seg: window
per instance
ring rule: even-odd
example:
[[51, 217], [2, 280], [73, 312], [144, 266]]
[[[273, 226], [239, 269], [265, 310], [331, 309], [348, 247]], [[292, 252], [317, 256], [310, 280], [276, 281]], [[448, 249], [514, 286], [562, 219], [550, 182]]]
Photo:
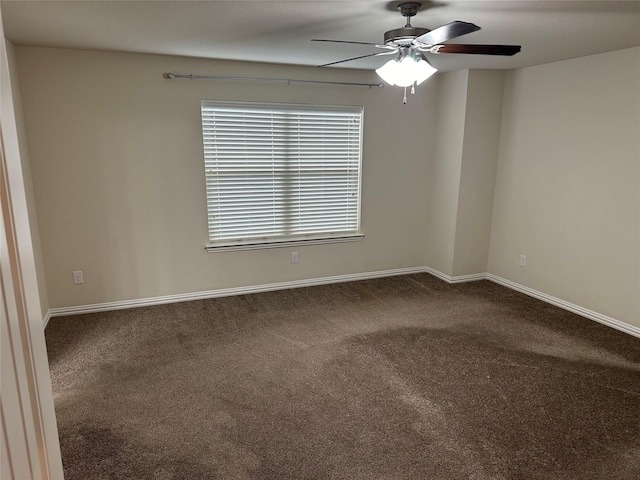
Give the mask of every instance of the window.
[[214, 101], [204, 100], [201, 105], [206, 183], [209, 239], [207, 250], [261, 248], [306, 243], [322, 243], [360, 239], [360, 196], [362, 124], [363, 108], [359, 106], [322, 106]]

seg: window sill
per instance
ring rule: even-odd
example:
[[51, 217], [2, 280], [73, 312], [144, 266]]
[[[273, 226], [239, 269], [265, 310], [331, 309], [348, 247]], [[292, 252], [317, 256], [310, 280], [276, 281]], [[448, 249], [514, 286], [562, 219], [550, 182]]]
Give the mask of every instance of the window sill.
[[364, 238], [364, 234], [357, 234], [348, 236], [329, 238], [303, 239], [299, 240], [289, 240], [269, 242], [258, 242], [250, 244], [234, 245], [218, 245], [210, 244], [205, 246], [205, 250], [209, 253], [248, 250], [264, 249], [312, 245], [339, 243], [360, 241]]

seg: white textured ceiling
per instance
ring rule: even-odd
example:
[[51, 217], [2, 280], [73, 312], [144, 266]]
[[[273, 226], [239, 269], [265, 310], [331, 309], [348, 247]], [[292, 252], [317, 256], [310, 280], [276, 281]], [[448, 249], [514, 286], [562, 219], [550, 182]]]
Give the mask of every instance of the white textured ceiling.
[[[306, 65], [316, 65], [374, 52], [375, 48], [365, 46], [311, 42], [311, 38], [320, 38], [382, 43], [384, 31], [404, 26], [404, 20], [396, 9], [398, 1], [320, 1], [300, 0], [278, 1], [243, 0], [225, 1], [77, 1], [13, 1], [1, 0], [0, 4], [6, 37], [16, 45], [27, 45], [177, 55], [210, 58]], [[640, 1], [603, 1], [479, 0], [471, 1], [422, 1], [423, 7], [412, 20], [413, 25], [432, 29], [454, 20], [476, 23], [483, 29], [448, 43], [522, 44], [522, 52], [513, 57], [497, 57], [473, 55], [431, 55], [430, 60], [440, 71], [467, 68], [488, 68], [509, 69], [546, 63], [640, 45]], [[341, 67], [374, 69], [387, 60], [384, 56], [344, 63]]]

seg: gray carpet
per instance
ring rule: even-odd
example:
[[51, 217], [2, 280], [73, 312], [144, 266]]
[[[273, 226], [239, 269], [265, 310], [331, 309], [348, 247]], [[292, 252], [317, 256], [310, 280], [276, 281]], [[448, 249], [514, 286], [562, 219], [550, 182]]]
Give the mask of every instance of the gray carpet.
[[486, 281], [451, 286], [427, 274], [413, 275], [52, 319], [46, 334], [66, 480], [81, 479], [640, 479], [640, 340]]

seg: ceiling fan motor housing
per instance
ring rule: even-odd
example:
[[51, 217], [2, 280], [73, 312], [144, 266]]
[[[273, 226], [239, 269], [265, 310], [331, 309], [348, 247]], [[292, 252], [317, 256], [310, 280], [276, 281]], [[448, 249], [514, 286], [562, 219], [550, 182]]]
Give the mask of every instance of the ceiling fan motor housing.
[[430, 31], [429, 29], [418, 27], [407, 26], [396, 29], [385, 32], [384, 37], [384, 45], [394, 44], [398, 46], [410, 45], [414, 39]]

